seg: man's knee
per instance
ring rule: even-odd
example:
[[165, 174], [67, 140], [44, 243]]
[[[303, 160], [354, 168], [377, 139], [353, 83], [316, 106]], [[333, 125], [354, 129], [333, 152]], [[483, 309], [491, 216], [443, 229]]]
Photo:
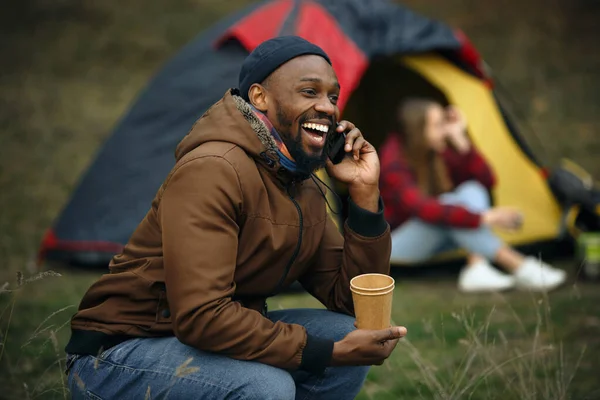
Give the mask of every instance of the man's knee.
[[272, 321], [280, 321], [303, 325], [309, 334], [337, 341], [341, 340], [351, 331], [355, 329], [354, 324], [355, 318], [344, 314], [323, 309], [290, 309], [270, 312], [269, 316]]
[[355, 318], [348, 315], [334, 312], [328, 312], [329, 314], [327, 319], [327, 323], [329, 327], [330, 332], [328, 336], [331, 340], [338, 341], [344, 338], [347, 334], [356, 329], [354, 325], [355, 321]]
[[329, 393], [334, 394], [335, 392], [335, 396], [323, 396], [323, 398], [355, 398], [361, 390], [371, 366], [349, 366], [345, 367], [337, 367], [327, 368], [326, 377], [322, 382], [323, 387], [329, 389]]
[[252, 379], [248, 379], [246, 383], [235, 392], [242, 394], [241, 397], [246, 399], [267, 400], [291, 400], [295, 399], [296, 393], [296, 388], [295, 383], [291, 375], [285, 371], [271, 367], [267, 367], [253, 374]]

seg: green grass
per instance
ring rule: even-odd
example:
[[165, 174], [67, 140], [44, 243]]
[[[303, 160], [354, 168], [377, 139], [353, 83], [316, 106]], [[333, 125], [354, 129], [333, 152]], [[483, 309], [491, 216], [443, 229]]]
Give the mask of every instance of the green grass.
[[[87, 2], [75, 1], [10, 0], [0, 15], [0, 44], [6, 56], [0, 58], [0, 330], [0, 399], [64, 399], [63, 351], [68, 335], [68, 322], [82, 295], [98, 275], [64, 270], [61, 277], [48, 276], [17, 288], [16, 271], [22, 271], [26, 279], [37, 271], [31, 261], [42, 236], [68, 198], [76, 182], [92, 160], [97, 149], [152, 74], [184, 44], [217, 19], [252, 0], [185, 0], [159, 1], [143, 0]], [[434, 398], [509, 399], [600, 399], [597, 377], [600, 369], [600, 298], [597, 285], [570, 285], [546, 297], [516, 292], [502, 296], [457, 294], [455, 281], [398, 280], [394, 305], [394, 321], [408, 327], [410, 333], [384, 365], [372, 369], [360, 399]], [[597, 107], [600, 90], [600, 56], [593, 31], [600, 16], [599, 8], [586, 1], [557, 2], [506, 0], [489, 3], [472, 0], [406, 0], [415, 9], [463, 28], [516, 100], [523, 116], [518, 122], [532, 124], [536, 134], [524, 129], [525, 139], [550, 162], [565, 156], [574, 158], [598, 178], [600, 141], [595, 129], [600, 123]], [[271, 299], [270, 308], [318, 306], [315, 300], [301, 294]], [[563, 265], [573, 273], [572, 265]]]
[[[408, 281], [399, 283], [394, 294], [393, 319], [396, 324], [406, 326], [410, 332], [383, 366], [373, 367], [359, 399], [433, 398], [440, 399], [535, 399], [600, 398], [595, 375], [599, 366], [598, 353], [600, 342], [596, 336], [600, 329], [598, 294], [595, 286], [570, 285], [548, 296], [513, 291], [502, 295], [464, 295], [457, 292], [453, 281], [431, 282]], [[302, 295], [272, 301], [272, 305], [285, 308], [301, 305], [317, 306], [316, 302]]]
[[[394, 297], [392, 321], [408, 328], [408, 336], [400, 342], [393, 354], [382, 366], [373, 367], [358, 399], [396, 399], [400, 398], [449, 399], [600, 399], [600, 389], [597, 384], [597, 372], [600, 367], [600, 294], [593, 284], [572, 283], [548, 296], [515, 291], [503, 294], [464, 295], [457, 292], [454, 280], [422, 281], [412, 279], [398, 282]], [[48, 275], [19, 287], [15, 278], [3, 290], [15, 290], [0, 294], [0, 330], [3, 351], [0, 360], [0, 386], [5, 399], [61, 399], [65, 397], [63, 349], [69, 336], [68, 320], [75, 311], [82, 295], [98, 275], [64, 270], [61, 276]], [[269, 306], [271, 310], [298, 307], [323, 307], [315, 299], [306, 294], [289, 294], [270, 299]]]

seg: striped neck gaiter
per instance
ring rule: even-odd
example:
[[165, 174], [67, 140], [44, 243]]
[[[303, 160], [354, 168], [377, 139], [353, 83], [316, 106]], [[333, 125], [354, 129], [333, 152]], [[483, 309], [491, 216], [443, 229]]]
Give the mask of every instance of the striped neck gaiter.
[[298, 167], [294, 161], [289, 158], [284, 154], [283, 149], [286, 149], [286, 146], [281, 137], [271, 122], [265, 114], [250, 104], [251, 108], [255, 114], [266, 126], [274, 140], [276, 144], [277, 148], [277, 153], [280, 159], [280, 163], [285, 169], [294, 174], [301, 176], [309, 176], [310, 172], [303, 171]]

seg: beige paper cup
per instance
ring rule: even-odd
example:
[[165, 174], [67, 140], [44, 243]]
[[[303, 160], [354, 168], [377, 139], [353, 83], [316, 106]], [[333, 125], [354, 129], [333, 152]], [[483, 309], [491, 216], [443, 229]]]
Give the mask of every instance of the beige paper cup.
[[395, 283], [394, 279], [387, 275], [371, 273], [373, 274], [365, 274], [354, 277], [350, 282], [350, 287], [352, 294], [356, 318], [356, 324], [359, 329], [385, 329], [390, 327], [392, 302], [393, 294]]

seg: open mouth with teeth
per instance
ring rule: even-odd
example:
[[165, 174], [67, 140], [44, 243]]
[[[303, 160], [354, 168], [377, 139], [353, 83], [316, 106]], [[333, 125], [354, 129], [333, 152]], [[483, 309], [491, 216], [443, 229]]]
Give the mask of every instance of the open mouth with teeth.
[[308, 138], [310, 142], [311, 147], [322, 148], [325, 143], [326, 136], [330, 128], [329, 125], [317, 123], [306, 122], [301, 125], [303, 131]]

